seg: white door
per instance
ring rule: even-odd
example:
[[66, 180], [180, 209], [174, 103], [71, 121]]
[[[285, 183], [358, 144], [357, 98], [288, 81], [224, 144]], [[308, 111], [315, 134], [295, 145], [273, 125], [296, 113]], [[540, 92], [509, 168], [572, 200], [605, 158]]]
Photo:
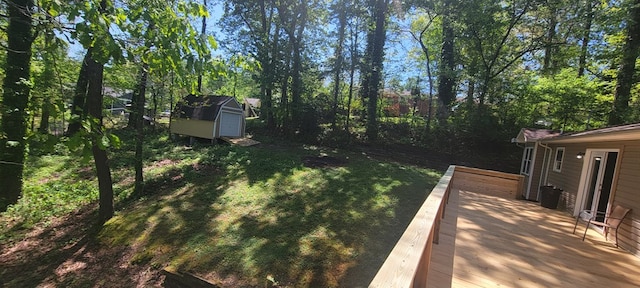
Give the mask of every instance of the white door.
[[220, 137], [241, 137], [241, 132], [242, 114], [237, 114], [225, 112], [222, 112], [220, 118]]
[[604, 216], [608, 209], [609, 203], [617, 159], [617, 152], [597, 151], [592, 151], [587, 159], [588, 162], [588, 167], [584, 185], [585, 189], [581, 209], [586, 210], [596, 211], [600, 214], [597, 218], [598, 221], [604, 221]]

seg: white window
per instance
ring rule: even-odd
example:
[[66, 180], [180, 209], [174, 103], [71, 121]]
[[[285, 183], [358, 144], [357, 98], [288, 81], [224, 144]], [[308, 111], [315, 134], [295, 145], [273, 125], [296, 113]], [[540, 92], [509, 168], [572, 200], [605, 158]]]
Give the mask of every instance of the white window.
[[561, 172], [562, 164], [565, 152], [565, 148], [563, 147], [558, 147], [557, 149], [556, 147], [556, 152], [553, 165], [553, 171], [557, 172]]
[[523, 154], [523, 156], [521, 168], [521, 174], [525, 175], [529, 175], [531, 167], [531, 165], [533, 157], [533, 147], [525, 147]]

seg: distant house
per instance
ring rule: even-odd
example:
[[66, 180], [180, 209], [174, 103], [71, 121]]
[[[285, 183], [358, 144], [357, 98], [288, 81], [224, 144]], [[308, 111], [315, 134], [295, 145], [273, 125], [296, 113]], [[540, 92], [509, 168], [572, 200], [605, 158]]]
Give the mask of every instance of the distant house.
[[243, 107], [245, 117], [258, 117], [260, 109], [261, 103], [260, 99], [256, 98], [245, 98], [242, 105]]
[[103, 88], [103, 94], [105, 98], [105, 109], [110, 112], [111, 115], [123, 115], [128, 114], [133, 96], [133, 92], [130, 90], [120, 90], [105, 86]]
[[203, 96], [192, 95], [190, 94], [177, 104], [171, 120], [171, 133], [207, 139], [213, 139], [223, 137], [237, 138], [245, 136], [245, 120], [242, 108], [235, 98], [227, 96], [215, 96], [211, 95]]
[[[383, 98], [387, 100], [386, 106], [383, 109], [386, 116], [397, 117], [415, 113], [416, 116], [425, 116], [429, 115], [430, 108], [429, 105], [430, 101], [427, 99], [415, 98], [408, 90], [400, 93], [387, 89], [383, 93]], [[431, 107], [431, 116], [435, 115], [436, 103], [435, 98]]]
[[620, 246], [640, 257], [640, 123], [639, 123], [572, 133], [562, 133], [555, 131], [523, 128], [513, 141], [524, 145], [521, 169], [521, 174], [525, 176], [526, 181], [525, 198], [532, 200], [539, 200], [540, 185], [554, 186], [563, 190], [558, 208], [566, 210], [576, 217], [581, 210], [596, 210], [604, 213], [609, 212], [613, 205], [621, 205], [632, 210], [619, 229]]

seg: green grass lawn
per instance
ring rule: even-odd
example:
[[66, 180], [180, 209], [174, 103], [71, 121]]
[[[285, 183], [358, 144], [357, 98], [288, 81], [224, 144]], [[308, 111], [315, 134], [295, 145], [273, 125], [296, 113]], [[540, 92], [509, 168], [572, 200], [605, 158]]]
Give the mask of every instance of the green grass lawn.
[[[441, 174], [436, 171], [374, 160], [362, 154], [301, 145], [271, 142], [267, 138], [261, 146], [241, 147], [199, 145], [188, 147], [173, 143], [163, 136], [156, 137], [147, 144], [145, 170], [146, 183], [144, 195], [130, 195], [133, 187], [132, 152], [126, 147], [111, 155], [115, 188], [120, 209], [112, 219], [106, 223], [93, 239], [102, 247], [128, 248], [127, 260], [131, 265], [146, 266], [153, 270], [187, 271], [230, 286], [261, 286], [276, 281], [280, 286], [301, 287], [319, 287], [367, 285]], [[97, 200], [96, 180], [85, 174], [91, 163], [74, 162], [70, 156], [44, 156], [32, 159], [26, 175], [29, 198], [1, 216], [3, 234], [9, 230], [16, 235], [16, 223], [28, 227]], [[304, 166], [303, 158], [326, 156], [341, 160], [338, 165], [312, 168]], [[29, 206], [53, 207], [58, 200], [68, 204], [59, 209], [40, 215], [29, 215]], [[37, 204], [33, 198], [51, 199], [49, 204]]]

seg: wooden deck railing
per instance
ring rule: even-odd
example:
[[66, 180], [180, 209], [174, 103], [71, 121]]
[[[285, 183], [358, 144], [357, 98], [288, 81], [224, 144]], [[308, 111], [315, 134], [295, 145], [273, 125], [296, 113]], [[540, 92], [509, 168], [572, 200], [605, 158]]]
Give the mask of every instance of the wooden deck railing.
[[431, 261], [432, 244], [438, 244], [440, 223], [444, 215], [449, 194], [455, 181], [456, 187], [460, 189], [466, 185], [479, 185], [508, 197], [516, 197], [521, 194], [524, 187], [523, 176], [485, 170], [451, 165], [431, 192], [420, 208], [368, 287], [427, 287], [429, 266]]

